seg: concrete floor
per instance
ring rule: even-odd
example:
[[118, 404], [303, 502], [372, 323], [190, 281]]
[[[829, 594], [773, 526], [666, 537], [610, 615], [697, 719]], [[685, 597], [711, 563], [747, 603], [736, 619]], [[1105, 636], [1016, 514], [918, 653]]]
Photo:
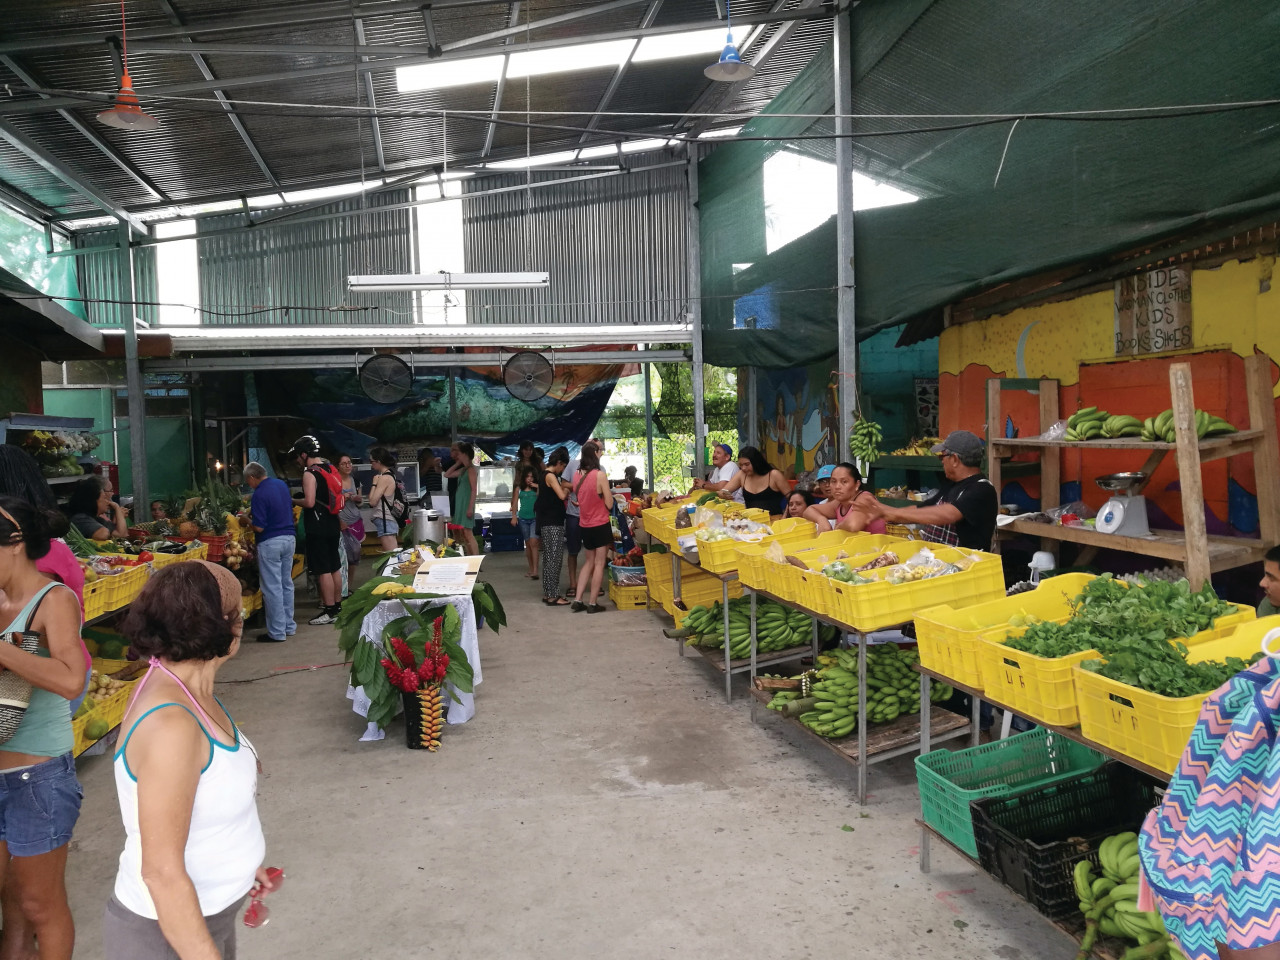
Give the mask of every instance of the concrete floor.
[[[334, 629], [302, 626], [297, 637], [282, 645], [247, 644], [222, 677], [256, 682], [222, 684], [219, 695], [259, 750], [265, 770], [259, 801], [270, 863], [287, 869], [287, 886], [270, 899], [272, 922], [260, 930], [240, 929], [243, 960], [444, 956], [486, 958], [794, 958], [1002, 958], [1006, 960], [1069, 960], [1076, 948], [1024, 903], [937, 842], [932, 875], [917, 872], [918, 802], [910, 757], [873, 767], [868, 807], [854, 803], [849, 767], [774, 722], [753, 726], [743, 692], [727, 707], [720, 677], [698, 658], [681, 660], [652, 613], [614, 611], [593, 615], [543, 607], [537, 582], [523, 578], [520, 554], [496, 554], [486, 561], [484, 575], [497, 585], [513, 626], [481, 635], [484, 676], [473, 721], [447, 730], [439, 754], [406, 750], [399, 720], [379, 743], [356, 743], [363, 726], [344, 696], [347, 671], [338, 666]], [[68, 885], [78, 928], [77, 958], [101, 958], [99, 922], [123, 840], [109, 756], [80, 761], [85, 800], [68, 866]], [[301, 595], [298, 621], [304, 622], [314, 603]], [[313, 664], [316, 671], [273, 675], [273, 671]]]

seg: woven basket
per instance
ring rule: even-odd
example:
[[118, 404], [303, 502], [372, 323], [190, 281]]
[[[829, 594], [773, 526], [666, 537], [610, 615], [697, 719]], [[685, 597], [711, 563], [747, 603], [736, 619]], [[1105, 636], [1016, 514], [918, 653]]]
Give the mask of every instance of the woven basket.
[[424, 726], [430, 721], [427, 701], [428, 697], [433, 694], [440, 698], [441, 730], [436, 739], [443, 733], [443, 723], [448, 711], [448, 697], [438, 685], [411, 693], [402, 692], [406, 737], [406, 744], [409, 749], [432, 749], [429, 745], [430, 737], [424, 737]]

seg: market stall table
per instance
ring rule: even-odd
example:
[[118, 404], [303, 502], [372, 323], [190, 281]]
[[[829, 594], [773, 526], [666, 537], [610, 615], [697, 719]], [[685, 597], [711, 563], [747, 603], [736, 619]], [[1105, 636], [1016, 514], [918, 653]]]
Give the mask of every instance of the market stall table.
[[[460, 644], [473, 671], [473, 688], [478, 687], [482, 679], [478, 639], [478, 631], [473, 602], [469, 595], [448, 597], [412, 599], [406, 602], [418, 610], [451, 604], [457, 609], [461, 623]], [[369, 642], [382, 649], [381, 639], [384, 628], [390, 623], [405, 615], [405, 601], [390, 599], [380, 602], [365, 618], [361, 627], [361, 642]], [[450, 684], [445, 689], [449, 696], [447, 722], [452, 725], [465, 723], [475, 715], [474, 694], [459, 691]], [[367, 716], [370, 702], [362, 687], [349, 685], [346, 696], [352, 701], [352, 710], [362, 716]], [[382, 734], [373, 723], [360, 740], [382, 739]]]
[[[910, 752], [926, 753], [932, 741], [951, 739], [970, 733], [972, 743], [976, 745], [978, 736], [978, 700], [973, 700], [970, 721], [932, 705], [927, 690], [922, 684], [921, 710], [930, 709], [930, 723], [900, 723], [902, 717], [885, 726], [896, 732], [882, 738], [877, 731], [875, 744], [871, 743], [867, 717], [867, 650], [869, 642], [867, 632], [759, 588], [745, 588], [751, 593], [751, 674], [755, 674], [757, 640], [756, 633], [756, 597], [761, 596], [806, 614], [813, 622], [815, 655], [817, 648], [818, 622], [828, 623], [842, 632], [856, 636], [858, 651], [858, 690], [857, 749], [850, 749], [816, 734], [809, 733], [858, 767], [858, 803], [865, 806], [867, 791], [867, 769], [869, 765]], [[756, 716], [753, 702], [753, 721]]]

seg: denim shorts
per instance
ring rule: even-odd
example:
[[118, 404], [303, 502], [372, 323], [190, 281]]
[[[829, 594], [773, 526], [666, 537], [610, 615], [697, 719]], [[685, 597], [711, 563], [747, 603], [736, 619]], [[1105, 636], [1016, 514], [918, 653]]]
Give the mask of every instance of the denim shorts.
[[0, 841], [7, 843], [9, 854], [15, 857], [35, 856], [48, 853], [64, 845], [70, 840], [80, 812], [82, 793], [71, 754], [67, 753], [31, 767], [11, 772], [0, 771]]
[[519, 531], [522, 539], [527, 541], [538, 537], [536, 518], [528, 519], [518, 518]]
[[399, 536], [400, 530], [395, 521], [388, 518], [374, 517], [373, 520], [375, 530], [378, 536]]

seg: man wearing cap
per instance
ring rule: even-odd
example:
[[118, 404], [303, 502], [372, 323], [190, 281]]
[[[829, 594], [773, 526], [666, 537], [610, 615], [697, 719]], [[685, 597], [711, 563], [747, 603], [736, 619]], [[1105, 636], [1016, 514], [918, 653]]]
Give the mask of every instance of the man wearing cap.
[[835, 469], [834, 465], [828, 464], [819, 468], [816, 474], [814, 494], [817, 498], [818, 502], [823, 502], [830, 498], [830, 492], [831, 480]]
[[[718, 491], [725, 487], [733, 476], [738, 473], [739, 469], [733, 454], [733, 450], [726, 444], [715, 444], [712, 450], [712, 458], [713, 470], [706, 481], [696, 477], [693, 483], [694, 490]], [[739, 503], [743, 502], [742, 488], [734, 491], [732, 498]]]
[[323, 608], [320, 614], [307, 622], [312, 625], [334, 624], [340, 611], [341, 558], [340, 553], [340, 526], [338, 514], [330, 509], [330, 491], [326, 480], [317, 474], [336, 471], [332, 464], [320, 457], [320, 444], [316, 437], [306, 434], [295, 441], [287, 456], [302, 468], [302, 514], [307, 565], [317, 582]]
[[924, 539], [947, 545], [980, 550], [990, 550], [998, 512], [998, 495], [993, 485], [981, 473], [985, 445], [981, 439], [969, 431], [954, 431], [931, 449], [942, 461], [946, 482], [938, 494], [918, 506], [895, 508], [873, 501], [863, 508], [866, 512], [892, 523], [920, 524]]

